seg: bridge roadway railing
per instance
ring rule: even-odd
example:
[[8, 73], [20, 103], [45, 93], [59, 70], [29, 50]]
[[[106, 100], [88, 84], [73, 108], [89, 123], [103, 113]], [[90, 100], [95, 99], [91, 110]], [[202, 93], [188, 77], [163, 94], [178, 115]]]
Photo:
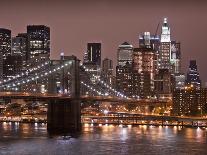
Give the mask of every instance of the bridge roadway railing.
[[[107, 114], [109, 114], [110, 115], [100, 116], [82, 116], [82, 120], [86, 119], [90, 119], [94, 121], [91, 121], [91, 123], [95, 123], [110, 124], [118, 124], [116, 125], [122, 124], [126, 124], [137, 125], [141, 124], [156, 125], [172, 125], [191, 126], [202, 126], [207, 127], [207, 118], [199, 117], [190, 117], [176, 116], [172, 116], [154, 115], [147, 115], [131, 113], [122, 113], [112, 112]], [[147, 122], [142, 122], [142, 121], [146, 121]], [[201, 124], [198, 123], [201, 122]]]

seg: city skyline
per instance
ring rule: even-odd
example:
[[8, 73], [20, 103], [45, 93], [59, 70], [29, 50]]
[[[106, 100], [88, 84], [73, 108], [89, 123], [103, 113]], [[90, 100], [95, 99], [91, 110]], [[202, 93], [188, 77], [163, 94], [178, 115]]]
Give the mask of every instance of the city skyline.
[[[101, 2], [96, 2], [91, 0], [87, 3], [79, 1], [77, 2], [67, 2], [63, 0], [59, 3], [52, 1], [47, 8], [48, 1], [36, 3], [29, 1], [29, 2], [22, 0], [17, 2], [19, 3], [8, 1], [10, 2], [3, 2], [0, 15], [2, 18], [1, 26], [12, 30], [12, 36], [14, 36], [18, 33], [26, 31], [26, 26], [32, 24], [41, 24], [49, 26], [51, 29], [51, 58], [57, 58], [62, 51], [69, 55], [73, 54], [78, 56], [82, 60], [88, 42], [102, 42], [102, 58], [106, 57], [111, 58], [116, 65], [116, 53], [119, 45], [125, 41], [131, 43], [134, 47], [138, 47], [138, 36], [145, 31], [149, 31], [153, 34], [156, 30], [157, 24], [162, 22], [163, 18], [167, 16], [172, 32], [172, 38], [181, 42], [182, 62], [182, 71], [186, 73], [188, 65], [189, 59], [196, 59], [198, 64], [198, 69], [201, 75], [201, 79], [205, 82], [207, 78], [205, 74], [205, 33], [202, 33], [207, 23], [203, 20], [207, 12], [204, 10], [205, 2], [203, 1], [198, 3], [191, 1], [185, 5], [186, 1], [182, 2], [175, 1], [175, 3], [160, 0], [155, 4], [149, 1], [145, 2], [141, 2], [131, 1], [127, 3], [123, 1], [115, 1], [111, 2], [106, 0]], [[17, 19], [14, 12], [12, 13], [15, 6], [19, 12]], [[11, 11], [11, 17], [5, 13], [9, 8]], [[20, 11], [23, 7], [24, 7], [24, 11]], [[189, 16], [189, 10], [191, 15], [193, 16]], [[111, 12], [112, 16], [108, 16]], [[179, 13], [180, 18], [177, 17]]]

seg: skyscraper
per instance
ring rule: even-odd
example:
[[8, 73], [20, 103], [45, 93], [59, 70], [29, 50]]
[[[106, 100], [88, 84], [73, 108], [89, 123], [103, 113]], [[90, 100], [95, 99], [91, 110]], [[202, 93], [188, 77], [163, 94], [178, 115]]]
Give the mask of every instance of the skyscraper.
[[3, 65], [4, 67], [4, 62], [7, 56], [11, 54], [11, 30], [6, 29], [2, 28], [0, 28], [0, 79], [2, 79], [5, 72], [3, 68], [4, 68]]
[[101, 67], [101, 43], [88, 43], [87, 46], [87, 51], [84, 56], [84, 63], [89, 63], [95, 65], [99, 65], [97, 66]]
[[117, 55], [118, 66], [123, 66], [128, 62], [130, 64], [132, 64], [132, 58], [133, 50], [133, 46], [127, 42], [122, 43], [120, 46], [119, 44]]
[[188, 71], [186, 79], [186, 84], [189, 85], [193, 85], [196, 89], [200, 89], [201, 85], [201, 81], [199, 75], [197, 67], [196, 60], [190, 60], [189, 68]]
[[167, 18], [164, 18], [164, 20], [161, 31], [161, 36], [160, 53], [160, 67], [158, 68], [163, 69], [169, 69], [170, 71], [171, 67], [170, 61], [171, 59], [171, 43], [170, 28], [167, 21]]
[[50, 28], [46, 26], [42, 25], [31, 25], [27, 26], [27, 32], [29, 44], [29, 55], [28, 53], [29, 62], [30, 64], [34, 64], [39, 62], [42, 61], [48, 60], [50, 57]]

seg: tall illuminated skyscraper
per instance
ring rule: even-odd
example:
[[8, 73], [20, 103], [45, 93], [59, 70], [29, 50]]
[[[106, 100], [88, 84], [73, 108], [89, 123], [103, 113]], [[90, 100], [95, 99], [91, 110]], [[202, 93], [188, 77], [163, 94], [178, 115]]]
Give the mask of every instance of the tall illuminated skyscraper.
[[161, 36], [160, 53], [160, 64], [159, 68], [162, 69], [169, 69], [170, 71], [171, 67], [170, 61], [171, 59], [171, 43], [170, 28], [167, 21], [167, 18], [164, 18], [164, 20], [161, 31]]

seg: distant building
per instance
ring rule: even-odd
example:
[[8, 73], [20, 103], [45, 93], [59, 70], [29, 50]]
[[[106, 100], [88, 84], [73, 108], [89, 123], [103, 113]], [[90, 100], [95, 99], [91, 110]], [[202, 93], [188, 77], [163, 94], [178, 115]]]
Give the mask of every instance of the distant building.
[[120, 66], [124, 66], [127, 62], [130, 64], [132, 64], [132, 58], [133, 50], [133, 46], [127, 42], [122, 43], [120, 46], [119, 44], [117, 55], [117, 60], [118, 64], [116, 65]]
[[84, 63], [89, 63], [93, 65], [99, 65], [97, 66], [101, 67], [101, 43], [88, 43], [87, 46], [87, 51], [84, 56]]
[[50, 58], [50, 28], [46, 26], [42, 25], [30, 25], [28, 26], [27, 27], [27, 32], [29, 44], [29, 46], [28, 51], [29, 49], [28, 57], [29, 63], [30, 65], [34, 65], [42, 61], [49, 60]]
[[196, 60], [190, 60], [190, 62], [188, 72], [186, 78], [186, 84], [189, 85], [193, 85], [196, 89], [200, 89], [201, 87], [201, 82], [198, 71], [197, 67]]
[[11, 55], [11, 30], [6, 29], [2, 28], [0, 28], [0, 79], [2, 79], [5, 72], [4, 68], [3, 70], [4, 62], [5, 60], [8, 55]]

